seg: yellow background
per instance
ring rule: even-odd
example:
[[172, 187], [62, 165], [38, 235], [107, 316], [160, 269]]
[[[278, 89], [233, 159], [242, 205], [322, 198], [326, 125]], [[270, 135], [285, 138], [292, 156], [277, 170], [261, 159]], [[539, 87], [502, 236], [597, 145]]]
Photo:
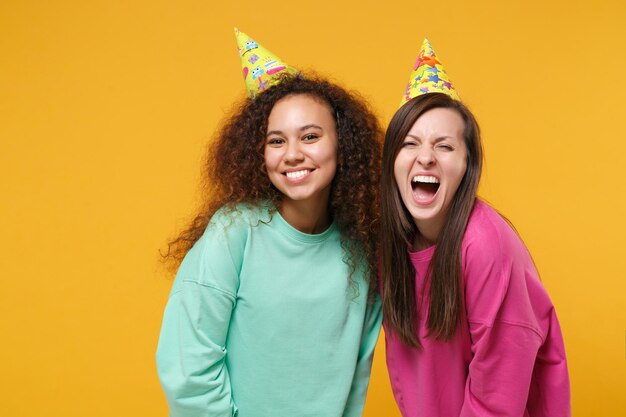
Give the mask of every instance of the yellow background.
[[[626, 416], [626, 263], [625, 246], [626, 90], [626, 7], [624, 1], [413, 1], [401, 2], [349, 1], [79, 1], [47, 2], [5, 0], [0, 3], [0, 340], [1, 416], [166, 416], [167, 408], [156, 377], [154, 357], [162, 313], [171, 283], [158, 261], [158, 251], [195, 208], [202, 151], [224, 115], [245, 94], [232, 28], [236, 25], [298, 69], [313, 69], [365, 94], [385, 124], [395, 110], [423, 37], [427, 34], [459, 92], [478, 117], [484, 133], [486, 165], [481, 194], [514, 222], [530, 249], [558, 311], [567, 344], [575, 416]], [[379, 343], [365, 416], [397, 416], [384, 365], [384, 345]]]

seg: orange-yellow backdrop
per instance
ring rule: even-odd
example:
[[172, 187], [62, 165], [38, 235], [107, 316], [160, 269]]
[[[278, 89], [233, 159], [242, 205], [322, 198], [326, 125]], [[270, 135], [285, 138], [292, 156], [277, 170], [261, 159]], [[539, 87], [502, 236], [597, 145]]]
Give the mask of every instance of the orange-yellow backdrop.
[[[0, 246], [1, 416], [166, 416], [167, 408], [156, 377], [154, 355], [162, 313], [171, 282], [158, 264], [158, 248], [181, 226], [196, 204], [200, 162], [204, 146], [235, 99], [243, 97], [243, 84], [232, 29], [235, 24], [295, 66], [327, 74], [370, 99], [384, 123], [388, 121], [397, 104], [423, 36], [429, 36], [464, 99], [476, 113], [483, 129], [487, 163], [481, 194], [513, 220], [533, 254], [559, 314], [566, 341], [572, 384], [575, 416], [626, 416], [626, 271], [625, 250], [626, 82], [626, 9], [623, 1], [448, 1], [444, 2], [312, 1], [79, 1], [47, 2], [4, 0], [0, 5]], [[399, 416], [391, 396], [384, 363], [384, 344], [379, 342], [365, 416]]]

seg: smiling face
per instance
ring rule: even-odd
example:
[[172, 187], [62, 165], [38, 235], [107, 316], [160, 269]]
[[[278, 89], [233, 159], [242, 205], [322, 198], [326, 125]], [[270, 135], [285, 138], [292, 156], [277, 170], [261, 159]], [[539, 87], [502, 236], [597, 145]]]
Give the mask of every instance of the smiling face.
[[463, 134], [465, 126], [461, 115], [454, 109], [441, 107], [429, 110], [420, 116], [410, 129], [396, 157], [394, 164], [394, 176], [402, 202], [408, 210], [421, 234], [429, 241], [435, 242], [444, 223], [451, 203], [465, 173], [467, 165], [467, 150]]
[[265, 164], [270, 181], [283, 195], [282, 204], [308, 204], [325, 207], [327, 206], [330, 193], [330, 187], [337, 169], [338, 142], [335, 122], [329, 106], [319, 99], [300, 94], [284, 97], [275, 104], [269, 116], [264, 149]]

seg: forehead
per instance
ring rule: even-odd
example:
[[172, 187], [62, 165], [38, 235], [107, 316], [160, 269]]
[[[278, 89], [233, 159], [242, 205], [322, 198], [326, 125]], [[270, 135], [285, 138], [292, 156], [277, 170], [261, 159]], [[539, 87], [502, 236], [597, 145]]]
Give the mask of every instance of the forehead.
[[463, 119], [457, 110], [449, 108], [434, 108], [426, 112], [419, 117], [408, 132], [408, 135], [415, 136], [423, 139], [440, 137], [444, 136], [448, 136], [453, 138], [462, 139], [465, 126]]
[[320, 98], [308, 95], [300, 94], [287, 96], [277, 101], [269, 115], [268, 124], [268, 128], [273, 125], [277, 124], [294, 123], [302, 123], [306, 124], [313, 123], [334, 124], [334, 120], [329, 105]]

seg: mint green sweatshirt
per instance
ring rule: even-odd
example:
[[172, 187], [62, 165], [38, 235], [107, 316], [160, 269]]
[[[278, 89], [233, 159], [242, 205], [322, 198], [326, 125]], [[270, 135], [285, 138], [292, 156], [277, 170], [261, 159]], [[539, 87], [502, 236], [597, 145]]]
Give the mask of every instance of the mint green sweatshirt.
[[268, 207], [254, 208], [239, 205], [237, 212], [227, 214], [223, 209], [214, 216], [203, 236], [186, 255], [176, 276], [165, 311], [157, 353], [158, 373], [173, 417], [306, 417], [362, 416], [373, 354], [381, 323], [380, 299], [368, 302], [368, 288], [361, 269], [354, 276], [358, 291], [350, 287], [348, 280], [349, 267], [343, 260], [344, 252], [340, 244], [340, 233], [334, 224], [323, 233], [315, 235], [305, 234], [291, 227], [276, 210], [270, 217]]

